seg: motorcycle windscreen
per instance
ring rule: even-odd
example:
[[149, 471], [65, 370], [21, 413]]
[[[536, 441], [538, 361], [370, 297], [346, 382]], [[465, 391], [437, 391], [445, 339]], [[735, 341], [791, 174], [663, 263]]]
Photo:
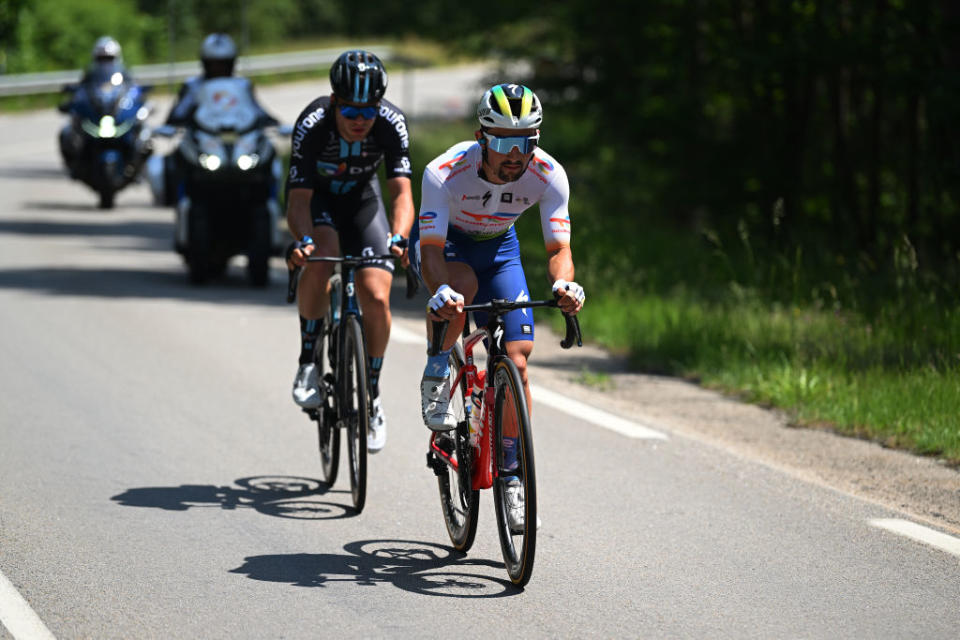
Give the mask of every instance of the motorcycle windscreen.
[[198, 106], [194, 117], [198, 125], [204, 129], [211, 131], [232, 130], [239, 132], [252, 128], [257, 119], [257, 110], [248, 87], [248, 81], [243, 78], [229, 77], [231, 78], [218, 78], [206, 81], [198, 88]]

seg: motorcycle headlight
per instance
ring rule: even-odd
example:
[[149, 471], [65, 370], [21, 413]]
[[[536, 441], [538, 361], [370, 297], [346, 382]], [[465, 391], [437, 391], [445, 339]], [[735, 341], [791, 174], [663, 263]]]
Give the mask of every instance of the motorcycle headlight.
[[98, 135], [102, 138], [111, 138], [116, 136], [117, 132], [115, 119], [111, 116], [107, 115], [100, 119]]
[[237, 165], [240, 169], [245, 171], [250, 169], [256, 167], [259, 161], [259, 157], [255, 154], [242, 154], [237, 159]]
[[208, 154], [200, 154], [199, 159], [200, 165], [204, 168], [211, 171], [216, 171], [221, 165], [221, 161], [220, 156]]

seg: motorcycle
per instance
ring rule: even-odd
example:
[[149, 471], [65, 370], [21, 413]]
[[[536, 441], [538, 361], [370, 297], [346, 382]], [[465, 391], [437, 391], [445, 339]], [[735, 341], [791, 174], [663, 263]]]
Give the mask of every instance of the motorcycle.
[[[224, 272], [228, 262], [234, 255], [246, 255], [249, 280], [256, 286], [266, 286], [269, 278], [269, 257], [280, 255], [281, 243], [279, 222], [281, 213], [277, 195], [284, 168], [269, 134], [275, 130], [278, 135], [289, 135], [290, 127], [275, 127], [276, 122], [262, 111], [253, 99], [246, 79], [235, 77], [209, 79], [198, 88], [197, 107], [172, 157], [171, 167], [167, 168], [162, 158], [153, 157], [148, 172], [155, 202], [175, 202], [175, 250], [185, 258], [190, 283], [200, 284]], [[177, 128], [165, 125], [155, 130], [155, 136], [173, 137]]]
[[150, 134], [145, 124], [153, 108], [145, 101], [151, 87], [134, 84], [121, 67], [109, 66], [92, 69], [81, 83], [64, 85], [63, 90], [71, 98], [59, 106], [60, 111], [70, 116], [70, 122], [61, 129], [59, 137], [60, 150], [70, 178], [82, 181], [99, 194], [99, 207], [105, 209], [113, 208], [116, 193], [135, 180], [151, 151]]

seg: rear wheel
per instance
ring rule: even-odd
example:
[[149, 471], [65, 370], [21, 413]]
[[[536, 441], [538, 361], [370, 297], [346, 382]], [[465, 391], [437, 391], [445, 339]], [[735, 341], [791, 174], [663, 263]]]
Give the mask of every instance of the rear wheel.
[[[493, 487], [497, 525], [504, 562], [511, 580], [516, 586], [525, 586], [532, 575], [536, 544], [537, 522], [537, 500], [532, 435], [523, 384], [515, 364], [508, 358], [500, 358], [494, 366], [493, 381], [495, 392], [493, 437], [496, 474]], [[522, 502], [522, 522], [511, 526], [508, 510], [516, 505], [518, 500]], [[504, 436], [516, 437], [514, 446], [505, 446]]]
[[[443, 452], [452, 458], [448, 461], [443, 454], [433, 452], [435, 460], [434, 468], [437, 475], [441, 506], [448, 534], [455, 549], [462, 552], [468, 551], [474, 542], [478, 519], [479, 491], [472, 489], [473, 448], [469, 441], [469, 428], [466, 408], [470, 401], [465, 379], [460, 384], [453, 391], [450, 402], [450, 408], [457, 420], [457, 428], [453, 431], [437, 435], [436, 443]], [[463, 363], [462, 350], [458, 342], [451, 352], [449, 359], [450, 372], [449, 377], [451, 385], [455, 382]], [[456, 470], [451, 462], [458, 464]]]
[[345, 405], [340, 412], [346, 422], [348, 454], [350, 466], [352, 498], [356, 512], [361, 512], [365, 504], [367, 473], [367, 434], [369, 423], [369, 416], [367, 370], [367, 360], [361, 326], [355, 315], [342, 319], [340, 328], [343, 333], [343, 345], [340, 381]]

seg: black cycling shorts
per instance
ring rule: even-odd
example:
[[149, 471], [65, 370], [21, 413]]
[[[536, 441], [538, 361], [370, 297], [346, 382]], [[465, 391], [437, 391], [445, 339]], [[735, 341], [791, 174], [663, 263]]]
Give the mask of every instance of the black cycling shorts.
[[[315, 190], [311, 200], [311, 213], [313, 226], [330, 226], [338, 233], [341, 253], [345, 256], [382, 255], [389, 254], [389, 241], [391, 234], [378, 182], [375, 178], [368, 182], [358, 197], [341, 197]], [[377, 267], [394, 272], [394, 260], [371, 260], [360, 267]]]

